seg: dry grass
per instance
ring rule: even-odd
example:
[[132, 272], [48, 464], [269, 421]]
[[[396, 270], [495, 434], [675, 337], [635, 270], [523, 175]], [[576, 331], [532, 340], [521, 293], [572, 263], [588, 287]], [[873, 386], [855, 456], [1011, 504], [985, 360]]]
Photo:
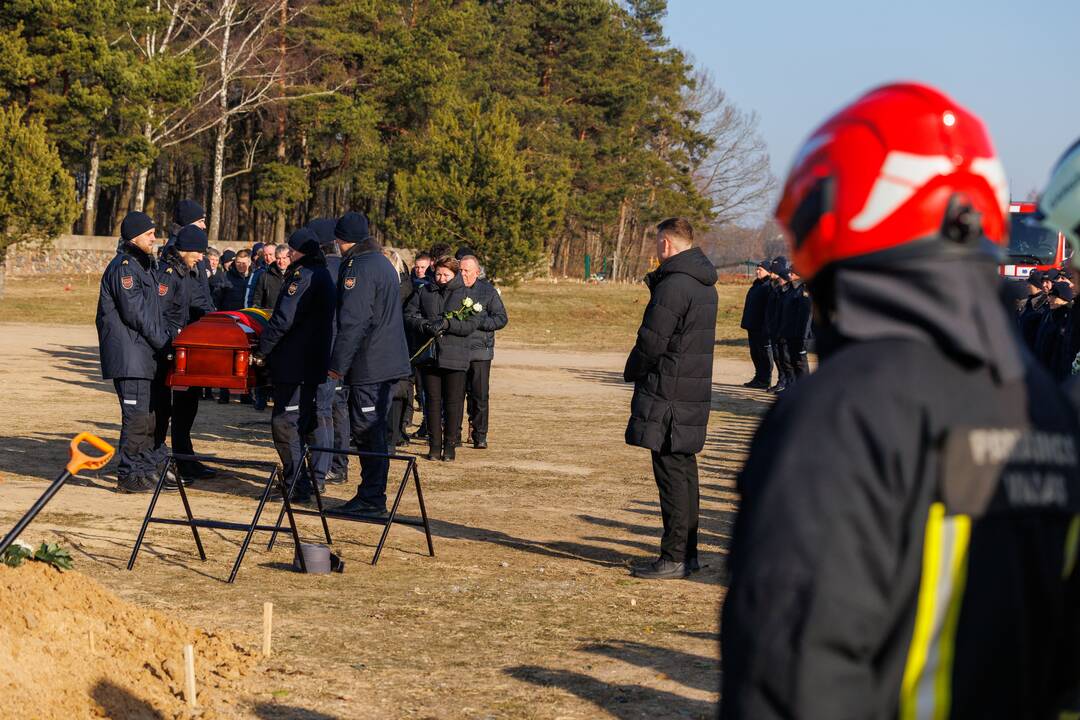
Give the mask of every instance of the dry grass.
[[[629, 351], [649, 296], [644, 285], [594, 284], [566, 280], [558, 282], [534, 281], [501, 291], [511, 320], [507, 328], [499, 334], [499, 341], [516, 346], [577, 351]], [[80, 324], [93, 322], [98, 294], [98, 276], [64, 276], [14, 277], [8, 279], [7, 294], [0, 302], [0, 319], [6, 322]], [[746, 354], [745, 334], [738, 328], [746, 284], [722, 282], [718, 286], [717, 351], [720, 356], [743, 358]]]

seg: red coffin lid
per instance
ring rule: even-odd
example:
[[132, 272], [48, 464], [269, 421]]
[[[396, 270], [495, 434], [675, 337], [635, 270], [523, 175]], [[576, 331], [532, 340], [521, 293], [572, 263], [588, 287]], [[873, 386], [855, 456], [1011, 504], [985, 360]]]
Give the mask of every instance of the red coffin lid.
[[259, 336], [254, 329], [239, 323], [229, 316], [214, 314], [210, 314], [185, 327], [173, 341], [174, 346], [248, 349]]

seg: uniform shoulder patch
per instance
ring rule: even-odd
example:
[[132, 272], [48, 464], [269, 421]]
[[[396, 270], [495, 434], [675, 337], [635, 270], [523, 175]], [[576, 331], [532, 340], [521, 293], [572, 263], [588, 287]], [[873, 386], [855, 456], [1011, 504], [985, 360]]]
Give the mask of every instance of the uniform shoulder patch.
[[132, 276], [128, 275], [121, 276], [121, 284], [124, 290], [131, 290], [134, 285], [134, 281]]
[[172, 267], [168, 267], [166, 270], [166, 274], [171, 274], [173, 270], [173, 268]]
[[343, 284], [346, 290], [350, 290], [354, 288], [356, 283], [356, 277], [346, 277]]
[[159, 283], [158, 290], [159, 296], [166, 296], [169, 290], [169, 285], [165, 283]]
[[294, 281], [287, 289], [288, 295], [292, 296], [297, 292], [299, 284]]
[[296, 278], [297, 278], [301, 277], [301, 273], [300, 270], [296, 270], [294, 273], [293, 277]]
[[123, 265], [127, 265], [129, 264], [129, 260], [125, 259], [123, 259], [121, 264]]
[[352, 259], [351, 258], [347, 264], [347, 267], [352, 267], [354, 260]]

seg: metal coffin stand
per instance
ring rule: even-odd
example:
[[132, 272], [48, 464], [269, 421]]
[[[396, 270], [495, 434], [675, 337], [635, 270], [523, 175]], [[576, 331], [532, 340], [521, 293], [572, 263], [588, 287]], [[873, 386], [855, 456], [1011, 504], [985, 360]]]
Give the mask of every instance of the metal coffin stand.
[[[132, 571], [149, 523], [190, 526], [201, 561], [207, 559], [199, 534], [198, 528], [245, 532], [245, 536], [227, 582], [233, 583], [256, 530], [273, 532], [275, 538], [282, 521], [280, 516], [276, 525], [259, 525], [259, 520], [270, 495], [276, 478], [282, 497], [282, 516], [287, 515], [294, 542], [296, 559], [302, 572], [306, 572], [303, 554], [300, 550], [300, 539], [294, 516], [295, 512], [290, 503], [290, 493], [286, 487], [282, 471], [276, 462], [228, 459], [204, 455], [172, 454], [169, 458], [158, 480], [127, 566]], [[179, 471], [175, 467], [177, 461], [196, 461], [233, 467], [269, 470], [256, 510], [249, 524], [198, 518], [194, 517], [183, 482], [177, 482], [177, 488], [187, 519], [155, 517], [154, 512], [158, 499], [164, 488], [167, 473], [170, 468], [174, 469], [179, 480]], [[303, 511], [307, 514], [319, 514], [312, 511]], [[328, 528], [326, 532], [329, 541]]]
[[[321, 447], [310, 447], [305, 454], [304, 461], [297, 469], [297, 475], [290, 484], [287, 499], [291, 496], [300, 472], [306, 467], [310, 477], [312, 465], [311, 453], [316, 452], [364, 457], [377, 457], [386, 458], [390, 461], [405, 461], [406, 466], [393, 503], [386, 519], [365, 518], [324, 508], [321, 495], [317, 487], [312, 488], [318, 510], [311, 510], [299, 508], [291, 509], [292, 514], [321, 517], [326, 543], [332, 544], [326, 518], [385, 526], [371, 562], [372, 567], [377, 564], [391, 528], [395, 523], [424, 528], [429, 556], [434, 557], [435, 553], [418, 471], [416, 467], [416, 456], [409, 455], [389, 454]], [[396, 516], [411, 475], [414, 483], [421, 514], [421, 520]], [[291, 506], [287, 501], [281, 509], [267, 549], [272, 550], [285, 515], [290, 511]], [[295, 535], [295, 523], [290, 513], [289, 521]]]

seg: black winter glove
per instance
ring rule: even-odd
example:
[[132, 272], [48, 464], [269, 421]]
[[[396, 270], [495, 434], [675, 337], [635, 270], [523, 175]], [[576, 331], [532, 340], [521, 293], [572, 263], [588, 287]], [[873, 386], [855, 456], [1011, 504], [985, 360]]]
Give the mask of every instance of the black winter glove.
[[430, 335], [434, 337], [439, 337], [445, 333], [449, 327], [449, 321], [445, 318], [440, 318], [440, 319], [426, 323], [425, 328], [426, 334]]

